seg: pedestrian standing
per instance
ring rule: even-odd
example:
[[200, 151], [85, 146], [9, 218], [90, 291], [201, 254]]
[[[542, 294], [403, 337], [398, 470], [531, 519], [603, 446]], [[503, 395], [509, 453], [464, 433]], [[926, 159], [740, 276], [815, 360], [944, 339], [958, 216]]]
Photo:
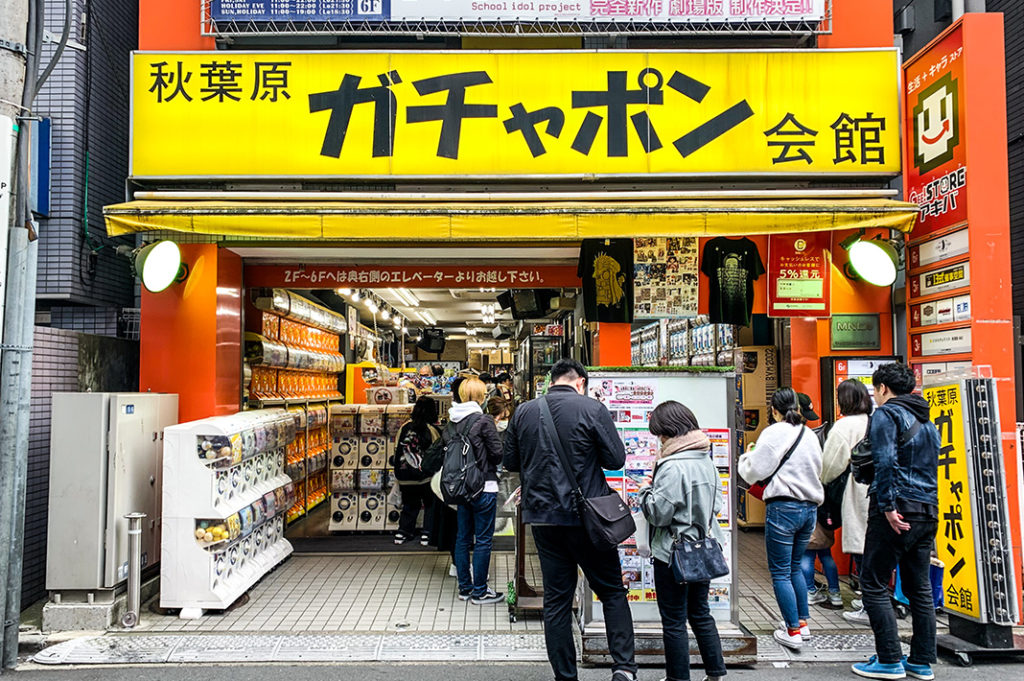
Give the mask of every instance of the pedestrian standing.
[[[822, 481], [826, 486], [838, 479], [846, 479], [841, 504], [842, 538], [842, 551], [851, 557], [853, 568], [859, 579], [868, 517], [868, 486], [857, 482], [850, 472], [850, 460], [853, 447], [865, 437], [873, 404], [866, 386], [858, 380], [848, 378], [837, 387], [837, 402], [842, 416], [831, 429], [823, 449], [822, 466]], [[867, 613], [863, 610], [861, 601], [854, 601], [853, 611], [843, 613], [843, 617], [851, 621], [867, 623]]]
[[694, 633], [705, 669], [707, 681], [715, 681], [726, 675], [721, 640], [709, 606], [709, 582], [678, 583], [673, 575], [671, 560], [675, 539], [697, 540], [709, 535], [723, 544], [724, 536], [716, 516], [722, 507], [721, 479], [711, 457], [711, 444], [691, 410], [679, 402], [669, 401], [657, 406], [650, 415], [649, 431], [661, 440], [661, 449], [652, 475], [639, 491], [639, 505], [652, 530], [650, 541], [658, 606], [661, 617], [666, 661], [666, 681], [690, 681], [688, 623]]
[[[827, 603], [833, 607], [838, 608], [842, 607], [838, 569], [831, 552], [834, 541], [834, 531], [830, 528], [823, 526], [821, 522], [817, 522], [802, 559], [802, 568], [805, 578], [807, 589], [809, 605], [823, 604]], [[818, 589], [814, 579], [816, 561], [820, 562], [827, 582], [827, 594], [825, 589]]]
[[[913, 394], [916, 382], [912, 368], [900, 363], [887, 363], [879, 367], [872, 376], [877, 407], [868, 427], [875, 475], [869, 489], [869, 507], [861, 579], [864, 606], [874, 634], [876, 654], [866, 662], [853, 665], [853, 671], [859, 676], [876, 679], [901, 679], [908, 676], [926, 681], [935, 678], [930, 665], [936, 661], [936, 620], [930, 577], [931, 554], [938, 523], [937, 472], [940, 441], [937, 429], [931, 421], [929, 405], [921, 396]], [[900, 571], [903, 592], [909, 601], [913, 625], [909, 658], [902, 655], [895, 612], [888, 588], [893, 572], [898, 566]]]
[[584, 496], [589, 498], [611, 494], [602, 469], [621, 469], [625, 462], [625, 449], [609, 412], [600, 402], [586, 397], [587, 372], [579, 362], [567, 358], [557, 361], [550, 372], [551, 386], [547, 394], [517, 407], [504, 440], [504, 468], [521, 474], [523, 520], [531, 526], [541, 565], [543, 581], [543, 614], [547, 653], [556, 681], [574, 681], [578, 678], [572, 619], [572, 606], [580, 569], [602, 604], [610, 654], [613, 660], [612, 681], [636, 681], [633, 624], [617, 548], [596, 548], [584, 530], [573, 499], [573, 485], [561, 464], [550, 429], [541, 421], [542, 400], [546, 400], [557, 433]]
[[763, 492], [766, 509], [765, 539], [767, 559], [776, 599], [784, 620], [784, 627], [774, 632], [775, 640], [788, 648], [799, 650], [810, 635], [808, 624], [809, 614], [806, 583], [801, 567], [802, 558], [817, 521], [817, 507], [823, 502], [823, 488], [820, 480], [822, 453], [817, 437], [806, 425], [795, 392], [790, 388], [781, 388], [772, 395], [771, 411], [774, 422], [762, 432], [752, 450], [742, 455], [738, 463], [738, 474], [750, 484], [768, 480]]
[[393, 466], [395, 478], [399, 486], [402, 503], [398, 530], [394, 540], [396, 544], [402, 544], [416, 537], [416, 522], [422, 507], [424, 513], [424, 522], [420, 537], [420, 545], [427, 546], [432, 532], [434, 496], [430, 486], [430, 475], [423, 471], [422, 463], [431, 445], [441, 436], [436, 426], [438, 418], [437, 401], [422, 395], [416, 402], [410, 417], [399, 429]]
[[[454, 559], [459, 582], [459, 598], [479, 606], [504, 601], [504, 595], [488, 587], [488, 579], [496, 515], [498, 487], [497, 469], [502, 457], [502, 450], [494, 419], [490, 414], [483, 414], [481, 406], [486, 396], [486, 385], [477, 378], [468, 378], [459, 385], [460, 403], [453, 405], [450, 411], [451, 429], [468, 419], [468, 438], [475, 456], [484, 473], [484, 488], [471, 501], [459, 505], [457, 511], [457, 533], [454, 552]], [[472, 550], [472, 568], [469, 562]]]

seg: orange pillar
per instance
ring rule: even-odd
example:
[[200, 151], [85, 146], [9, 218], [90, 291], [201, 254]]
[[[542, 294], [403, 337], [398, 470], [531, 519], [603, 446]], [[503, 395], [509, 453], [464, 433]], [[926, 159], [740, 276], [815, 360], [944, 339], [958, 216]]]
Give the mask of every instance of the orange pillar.
[[145, 391], [175, 393], [179, 395], [179, 418], [183, 422], [234, 412], [240, 407], [242, 329], [241, 324], [242, 280], [241, 257], [211, 244], [181, 244], [183, 260], [191, 270], [186, 280], [159, 293], [151, 293], [143, 289], [141, 298], [140, 345], [140, 390]]
[[596, 366], [630, 366], [632, 362], [631, 349], [631, 325], [627, 323], [599, 323], [597, 332], [594, 341], [594, 355]]

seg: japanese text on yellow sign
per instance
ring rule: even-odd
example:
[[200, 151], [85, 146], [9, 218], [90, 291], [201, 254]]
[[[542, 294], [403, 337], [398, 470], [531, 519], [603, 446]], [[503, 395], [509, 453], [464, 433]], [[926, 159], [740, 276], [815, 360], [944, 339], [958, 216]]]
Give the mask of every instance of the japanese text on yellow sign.
[[930, 406], [931, 418], [938, 430], [940, 438], [938, 469], [939, 523], [936, 542], [938, 556], [945, 566], [943, 588], [946, 609], [977, 619], [981, 618], [981, 608], [972, 506], [972, 494], [964, 432], [964, 415], [959, 384], [924, 388], [923, 394]]
[[814, 50], [775, 52], [574, 52], [288, 53], [282, 52], [138, 53], [133, 56], [132, 173], [136, 176], [427, 176], [679, 174], [719, 173], [892, 174], [900, 172], [897, 52], [893, 50], [851, 51]]

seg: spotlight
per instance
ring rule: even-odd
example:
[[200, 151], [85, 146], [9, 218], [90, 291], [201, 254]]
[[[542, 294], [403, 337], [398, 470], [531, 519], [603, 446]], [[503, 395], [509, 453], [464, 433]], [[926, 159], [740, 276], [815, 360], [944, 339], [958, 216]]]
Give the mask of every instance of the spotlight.
[[336, 289], [336, 291], [340, 296], [349, 296], [352, 292], [352, 290], [348, 288], [340, 288]]
[[381, 317], [385, 320], [391, 319], [390, 318], [391, 314], [389, 310], [385, 307], [381, 310]]
[[361, 293], [359, 290], [355, 290], [352, 294], [351, 298], [352, 302], [358, 302], [361, 298]]
[[127, 256], [131, 261], [134, 275], [141, 280], [142, 284], [149, 292], [158, 293], [166, 289], [174, 282], [184, 280], [188, 274], [188, 268], [182, 262], [180, 249], [177, 244], [171, 241], [164, 240], [151, 243], [135, 249], [125, 246], [120, 246], [116, 249], [117, 253]]
[[858, 278], [870, 284], [883, 287], [892, 285], [897, 277], [899, 262], [899, 254], [895, 245], [891, 242], [880, 237], [865, 240], [863, 228], [859, 233], [855, 234], [841, 242], [840, 246], [849, 252], [849, 262], [846, 269], [846, 275]]

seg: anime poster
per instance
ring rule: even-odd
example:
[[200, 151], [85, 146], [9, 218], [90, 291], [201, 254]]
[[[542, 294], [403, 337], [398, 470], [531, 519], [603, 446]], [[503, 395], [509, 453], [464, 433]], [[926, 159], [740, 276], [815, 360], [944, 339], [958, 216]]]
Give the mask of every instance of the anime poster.
[[635, 238], [634, 243], [634, 269], [635, 319], [652, 319], [672, 317], [692, 317], [698, 314], [698, 239], [694, 237], [650, 238]]

